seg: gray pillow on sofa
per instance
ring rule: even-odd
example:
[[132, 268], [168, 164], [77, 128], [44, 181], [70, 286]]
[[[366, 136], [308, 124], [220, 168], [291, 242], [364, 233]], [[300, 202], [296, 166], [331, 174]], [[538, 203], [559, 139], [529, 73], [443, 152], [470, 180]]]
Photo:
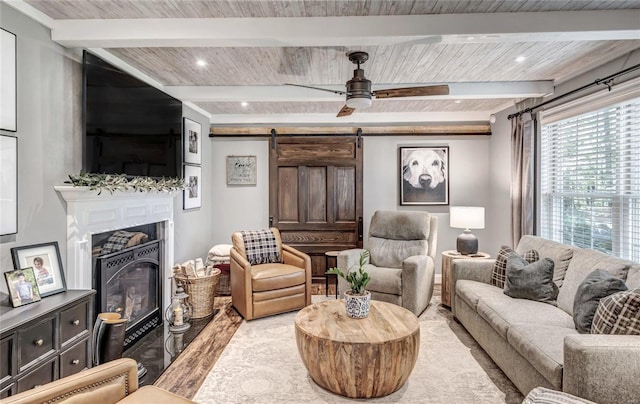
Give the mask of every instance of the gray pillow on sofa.
[[555, 305], [555, 300], [557, 297], [559, 289], [553, 281], [554, 265], [554, 261], [549, 258], [544, 258], [538, 261], [531, 263], [519, 256], [512, 256], [507, 259], [506, 276], [504, 294], [514, 298], [528, 299], [547, 303]]
[[579, 285], [574, 299], [573, 312], [573, 317], [576, 328], [579, 333], [590, 333], [592, 324], [596, 310], [601, 299], [618, 292], [626, 291], [628, 289], [623, 280], [614, 276], [607, 271], [602, 269], [596, 269], [587, 276]]

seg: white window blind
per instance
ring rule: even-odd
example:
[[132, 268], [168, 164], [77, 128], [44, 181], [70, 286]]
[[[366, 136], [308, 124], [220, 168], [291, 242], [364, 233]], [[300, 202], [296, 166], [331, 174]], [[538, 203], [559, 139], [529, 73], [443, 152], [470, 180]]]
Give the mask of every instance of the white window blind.
[[567, 118], [565, 110], [563, 119], [549, 119], [546, 123], [543, 115], [541, 130], [540, 181], [540, 232], [541, 236], [560, 242], [586, 248], [592, 248], [636, 262], [640, 261], [640, 97], [633, 98], [587, 112], [582, 105], [580, 114]]

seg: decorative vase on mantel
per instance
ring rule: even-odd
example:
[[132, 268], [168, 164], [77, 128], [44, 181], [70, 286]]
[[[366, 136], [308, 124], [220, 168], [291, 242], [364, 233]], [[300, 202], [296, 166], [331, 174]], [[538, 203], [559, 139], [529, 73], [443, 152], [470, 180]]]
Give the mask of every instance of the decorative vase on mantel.
[[365, 294], [354, 294], [351, 290], [344, 292], [345, 299], [345, 303], [346, 313], [349, 317], [354, 318], [366, 318], [369, 314], [371, 298], [371, 294], [369, 291], [365, 291]]
[[364, 318], [368, 316], [370, 307], [371, 293], [365, 289], [370, 279], [368, 274], [363, 267], [368, 262], [369, 254], [369, 250], [363, 250], [360, 255], [359, 266], [357, 270], [349, 270], [346, 274], [336, 267], [329, 269], [326, 274], [334, 274], [340, 276], [348, 282], [350, 289], [344, 293], [346, 313], [350, 318]]

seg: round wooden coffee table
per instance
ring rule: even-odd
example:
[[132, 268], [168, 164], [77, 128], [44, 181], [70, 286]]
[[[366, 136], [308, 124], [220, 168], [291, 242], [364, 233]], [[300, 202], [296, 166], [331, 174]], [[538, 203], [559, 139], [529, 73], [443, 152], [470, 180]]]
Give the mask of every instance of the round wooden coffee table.
[[344, 300], [329, 300], [305, 307], [296, 315], [295, 322], [296, 341], [299, 353], [311, 377], [318, 385], [337, 394], [353, 398], [369, 398], [386, 396], [398, 390], [407, 380], [415, 364], [419, 352], [420, 330], [417, 317], [410, 311], [394, 304], [377, 301], [372, 301], [369, 316], [363, 319], [353, 319], [346, 316]]

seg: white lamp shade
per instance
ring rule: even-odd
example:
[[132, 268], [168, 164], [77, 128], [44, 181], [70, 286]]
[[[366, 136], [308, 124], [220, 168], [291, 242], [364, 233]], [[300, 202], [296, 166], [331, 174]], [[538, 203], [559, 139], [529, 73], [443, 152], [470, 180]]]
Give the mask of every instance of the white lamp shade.
[[473, 207], [463, 206], [453, 207], [450, 207], [450, 227], [454, 228], [473, 229], [484, 229], [485, 223], [484, 215], [485, 211], [484, 207]]

